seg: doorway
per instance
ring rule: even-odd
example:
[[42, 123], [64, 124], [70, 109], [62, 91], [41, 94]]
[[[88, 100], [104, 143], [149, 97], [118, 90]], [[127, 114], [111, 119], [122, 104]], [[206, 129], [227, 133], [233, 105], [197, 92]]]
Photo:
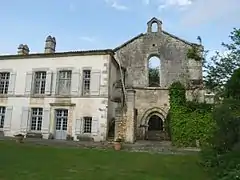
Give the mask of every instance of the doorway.
[[55, 120], [56, 124], [55, 129], [55, 139], [64, 140], [66, 140], [67, 136], [67, 132], [68, 116], [68, 110], [66, 109], [58, 109], [56, 110], [55, 111]]
[[158, 116], [156, 115], [152, 115], [149, 120], [148, 123], [148, 131], [163, 131], [163, 123], [162, 119]]
[[148, 126], [146, 134], [146, 139], [149, 140], [158, 140], [156, 141], [164, 140], [164, 123], [162, 119], [162, 118], [157, 115], [151, 115], [148, 121]]

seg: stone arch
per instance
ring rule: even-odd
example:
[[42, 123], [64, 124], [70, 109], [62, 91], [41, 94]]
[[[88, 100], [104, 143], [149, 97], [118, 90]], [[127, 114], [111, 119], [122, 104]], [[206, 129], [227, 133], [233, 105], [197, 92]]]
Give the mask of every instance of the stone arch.
[[165, 111], [161, 108], [157, 107], [153, 107], [153, 108], [148, 109], [143, 115], [140, 122], [141, 122], [141, 125], [147, 125], [149, 120], [150, 116], [155, 115], [159, 116], [164, 122], [167, 116], [167, 112]]
[[[154, 17], [155, 18], [153, 18], [147, 23], [148, 27], [148, 33], [152, 33], [161, 32], [162, 26], [162, 21], [161, 21]], [[158, 26], [156, 28], [158, 29], [156, 31], [152, 31], [153, 29], [152, 30], [153, 26], [154, 25]]]
[[[156, 132], [160, 134], [160, 136], [162, 136], [161, 134], [163, 134], [164, 134], [165, 130], [164, 124], [167, 116], [167, 112], [165, 111], [161, 108], [157, 107], [153, 107], [153, 108], [148, 109], [143, 115], [141, 119], [141, 126], [139, 127], [144, 127], [141, 129], [142, 137], [145, 140], [159, 140], [158, 137], [159, 134], [155, 134]], [[152, 126], [158, 126], [158, 125], [162, 126], [162, 127], [158, 129], [152, 128], [154, 129], [149, 129], [149, 124], [150, 126], [152, 125], [148, 123], [150, 122], [149, 120], [154, 116], [155, 116], [158, 118], [154, 120], [156, 121], [152, 123], [156, 124]]]
[[151, 25], [151, 32], [158, 32], [159, 30], [159, 28], [157, 22], [153, 22]]

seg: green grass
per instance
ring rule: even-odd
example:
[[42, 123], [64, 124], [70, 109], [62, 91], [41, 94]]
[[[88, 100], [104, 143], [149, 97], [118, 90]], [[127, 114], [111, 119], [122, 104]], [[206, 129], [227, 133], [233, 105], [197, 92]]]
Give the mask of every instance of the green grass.
[[120, 152], [110, 151], [70, 148], [60, 148], [37, 146], [26, 144], [17, 144], [13, 142], [6, 142], [0, 142], [0, 180], [186, 180], [190, 179], [199, 180], [207, 180], [207, 178], [201, 169], [197, 164], [198, 156], [196, 155], [166, 155], [142, 153], [135, 153], [119, 151]]

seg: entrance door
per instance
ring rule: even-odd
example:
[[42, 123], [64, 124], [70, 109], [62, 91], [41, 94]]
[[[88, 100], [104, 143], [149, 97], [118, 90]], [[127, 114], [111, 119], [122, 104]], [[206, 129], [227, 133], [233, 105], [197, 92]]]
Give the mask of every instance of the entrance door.
[[163, 121], [160, 117], [156, 115], [152, 115], [149, 120], [148, 123], [148, 130], [146, 134], [146, 139], [149, 140], [163, 140], [164, 138], [164, 134]]
[[56, 124], [55, 131], [55, 139], [66, 140], [67, 134], [67, 130], [68, 114], [68, 110], [64, 109], [59, 109], [55, 111], [55, 120]]

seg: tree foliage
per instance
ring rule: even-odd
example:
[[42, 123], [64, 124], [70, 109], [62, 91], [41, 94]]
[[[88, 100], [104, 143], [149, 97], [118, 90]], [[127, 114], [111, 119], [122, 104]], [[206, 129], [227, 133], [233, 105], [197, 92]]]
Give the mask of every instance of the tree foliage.
[[159, 85], [160, 79], [159, 72], [159, 68], [157, 67], [155, 68], [149, 68], [149, 86], [154, 87], [158, 87]]
[[210, 146], [202, 151], [203, 163], [204, 167], [206, 167], [209, 172], [212, 172], [214, 177], [218, 180], [240, 180], [240, 118], [240, 98], [239, 100], [240, 93], [240, 69], [236, 69], [232, 75], [225, 85], [224, 92], [225, 97], [221, 104], [215, 106], [213, 113], [213, 119], [216, 123], [216, 128], [213, 134], [212, 138], [209, 139], [209, 144]]
[[240, 68], [239, 68], [235, 70], [232, 76], [226, 84], [225, 89], [226, 89], [225, 92], [225, 97], [228, 98], [239, 100], [240, 100]]
[[222, 54], [221, 55], [218, 51], [216, 53], [207, 64], [205, 64], [206, 73], [205, 80], [205, 84], [208, 89], [212, 90], [220, 96], [222, 96], [223, 95], [224, 87], [226, 83], [230, 78], [234, 71], [236, 69], [240, 67], [240, 29], [235, 28], [230, 34], [230, 42], [229, 44], [225, 43], [221, 43], [225, 50], [226, 48], [226, 53]]

